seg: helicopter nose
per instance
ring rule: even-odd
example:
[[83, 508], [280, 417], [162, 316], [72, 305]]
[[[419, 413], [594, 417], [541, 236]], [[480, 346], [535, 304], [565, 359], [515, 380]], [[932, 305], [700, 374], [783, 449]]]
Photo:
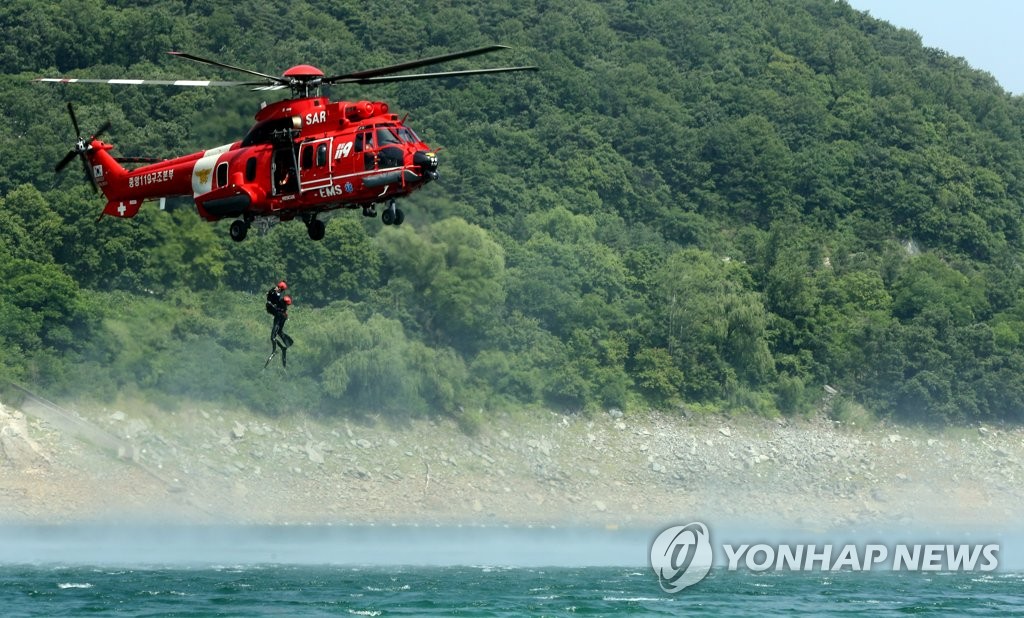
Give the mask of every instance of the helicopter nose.
[[413, 163], [421, 169], [424, 177], [430, 180], [437, 180], [439, 176], [437, 171], [438, 163], [437, 157], [435, 153], [430, 151], [419, 151], [414, 154]]

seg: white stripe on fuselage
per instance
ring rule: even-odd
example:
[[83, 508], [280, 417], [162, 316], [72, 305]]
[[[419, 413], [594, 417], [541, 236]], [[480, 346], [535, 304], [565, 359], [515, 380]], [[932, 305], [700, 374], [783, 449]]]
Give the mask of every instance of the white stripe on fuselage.
[[208, 192], [212, 189], [214, 170], [220, 155], [229, 150], [233, 144], [227, 144], [216, 148], [205, 151], [203, 156], [195, 163], [192, 173], [192, 186], [194, 196], [199, 196]]

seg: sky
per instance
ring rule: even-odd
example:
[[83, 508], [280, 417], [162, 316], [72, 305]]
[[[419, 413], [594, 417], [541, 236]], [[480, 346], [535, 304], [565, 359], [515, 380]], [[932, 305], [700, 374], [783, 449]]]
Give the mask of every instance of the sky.
[[1017, 95], [1024, 94], [1024, 65], [1020, 57], [1024, 49], [1022, 30], [1024, 26], [1024, 0], [846, 0], [849, 5], [860, 11], [866, 11], [873, 17], [889, 22], [898, 27], [913, 30], [919, 34], [925, 46], [939, 48], [954, 56], [963, 57], [972, 67], [992, 74], [1005, 90]]

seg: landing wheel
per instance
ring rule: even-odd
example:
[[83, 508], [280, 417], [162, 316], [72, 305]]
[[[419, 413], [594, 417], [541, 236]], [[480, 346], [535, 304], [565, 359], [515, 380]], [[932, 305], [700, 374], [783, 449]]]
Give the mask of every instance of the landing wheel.
[[364, 217], [372, 218], [376, 218], [376, 210], [372, 207], [362, 209], [362, 213]]
[[249, 228], [249, 223], [241, 219], [236, 219], [231, 225], [229, 229], [230, 238], [236, 242], [241, 242], [246, 238]]
[[325, 225], [323, 221], [317, 219], [313, 219], [307, 223], [307, 232], [310, 239], [316, 241], [323, 239], [325, 232]]
[[396, 209], [394, 218], [393, 225], [401, 225], [404, 220], [404, 212], [400, 209]]
[[387, 208], [381, 213], [382, 223], [386, 225], [399, 224], [404, 220], [404, 215], [400, 215], [401, 211], [396, 208], [395, 201], [391, 200], [389, 203]]

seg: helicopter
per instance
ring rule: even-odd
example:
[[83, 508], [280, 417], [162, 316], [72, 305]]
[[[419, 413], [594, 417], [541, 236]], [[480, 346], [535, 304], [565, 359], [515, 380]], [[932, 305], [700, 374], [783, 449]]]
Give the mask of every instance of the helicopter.
[[[337, 84], [366, 84], [444, 78], [517, 71], [536, 71], [536, 66], [517, 66], [397, 75], [405, 71], [509, 48], [502, 45], [493, 45], [376, 68], [329, 76], [314, 66], [302, 64], [291, 67], [279, 77], [177, 51], [167, 52], [176, 57], [256, 77], [251, 81], [37, 78], [33, 81], [55, 83], [93, 83], [190, 87], [251, 87], [255, 91], [290, 90], [291, 97], [261, 106], [255, 115], [255, 123], [240, 141], [167, 160], [134, 157], [118, 158], [110, 154], [113, 146], [98, 139], [111, 127], [108, 121], [89, 137], [83, 137], [71, 102], [66, 105], [77, 137], [74, 147], [54, 166], [58, 173], [78, 156], [94, 191], [101, 191], [107, 200], [99, 219], [106, 215], [122, 218], [135, 217], [144, 201], [191, 196], [201, 219], [212, 222], [232, 218], [229, 233], [233, 241], [244, 241], [253, 222], [301, 218], [312, 241], [325, 236], [325, 223], [317, 216], [336, 209], [361, 209], [364, 216], [377, 217], [376, 205], [385, 204], [380, 217], [384, 225], [401, 225], [405, 215], [395, 202], [439, 177], [437, 154], [384, 101], [332, 101], [321, 93], [321, 86]], [[122, 163], [144, 164], [127, 170]]]

